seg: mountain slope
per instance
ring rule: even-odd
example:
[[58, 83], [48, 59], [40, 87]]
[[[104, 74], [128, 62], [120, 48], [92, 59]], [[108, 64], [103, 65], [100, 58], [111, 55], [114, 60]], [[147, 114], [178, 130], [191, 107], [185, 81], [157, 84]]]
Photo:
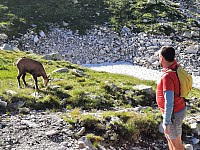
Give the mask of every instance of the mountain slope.
[[[184, 4], [179, 4], [168, 0], [157, 2], [156, 4], [148, 3], [147, 1], [137, 0], [81, 0], [77, 1], [67, 0], [50, 0], [52, 1], [45, 0], [39, 1], [41, 0], [29, 1], [25, 0], [21, 1], [13, 0], [5, 0], [0, 2], [0, 15], [1, 19], [0, 24], [0, 32], [7, 34], [11, 38], [13, 36], [17, 37], [27, 32], [27, 30], [31, 30], [38, 32], [41, 30], [47, 30], [53, 24], [57, 24], [61, 27], [68, 28], [74, 31], [78, 30], [80, 33], [84, 33], [88, 29], [89, 29], [95, 25], [102, 25], [106, 24], [110, 26], [116, 30], [120, 32], [122, 27], [125, 26], [129, 27], [133, 32], [148, 32], [152, 34], [166, 34], [168, 35], [175, 32], [175, 31], [180, 34], [181, 33], [188, 28], [193, 27], [200, 27], [199, 22], [198, 2], [194, 1], [187, 2], [187, 0]], [[189, 8], [187, 11], [187, 5]], [[189, 14], [193, 14], [192, 16]]]

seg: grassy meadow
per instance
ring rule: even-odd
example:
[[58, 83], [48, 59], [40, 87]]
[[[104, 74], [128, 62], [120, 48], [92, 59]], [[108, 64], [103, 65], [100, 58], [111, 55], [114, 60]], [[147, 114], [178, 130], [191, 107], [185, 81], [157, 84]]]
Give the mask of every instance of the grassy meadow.
[[[62, 114], [62, 118], [70, 124], [72, 130], [79, 130], [83, 125], [86, 129], [86, 136], [91, 139], [92, 143], [98, 147], [98, 142], [107, 142], [112, 145], [122, 144], [126, 141], [130, 142], [135, 142], [140, 138], [147, 139], [150, 137], [154, 139], [162, 138], [161, 134], [158, 131], [158, 126], [161, 121], [161, 114], [156, 105], [155, 98], [155, 90], [156, 86], [154, 82], [142, 80], [129, 76], [95, 71], [64, 61], [45, 60], [41, 58], [42, 56], [27, 52], [15, 51], [8, 51], [4, 50], [0, 52], [0, 98], [8, 103], [7, 109], [0, 108], [1, 110], [8, 114], [18, 111], [21, 108], [26, 108], [40, 110], [53, 111], [66, 110], [67, 113]], [[18, 72], [15, 63], [22, 56], [34, 59], [40, 61], [43, 65], [47, 73], [52, 77], [47, 87], [44, 87], [40, 76], [38, 79], [40, 92], [35, 95], [34, 83], [31, 75], [27, 74], [26, 79], [29, 87], [18, 88], [17, 76]], [[153, 86], [153, 93], [150, 95], [147, 93], [133, 89], [134, 86], [139, 84], [143, 84]], [[200, 102], [196, 101], [188, 112], [197, 113]], [[193, 89], [189, 96], [192, 97], [200, 98], [200, 90], [197, 89]], [[70, 71], [63, 73], [53, 73], [53, 71], [60, 68], [66, 68]], [[139, 113], [134, 112], [132, 108], [137, 107], [143, 106]], [[189, 130], [188, 126], [185, 126], [187, 132]], [[19, 102], [18, 108], [14, 107]], [[113, 118], [119, 118], [114, 121]], [[74, 136], [78, 138], [80, 136], [76, 135]], [[83, 72], [80, 75], [79, 72]]]
[[[142, 97], [142, 92], [136, 91], [135, 92], [139, 96], [134, 96], [132, 86], [139, 84], [143, 84], [152, 85], [155, 89], [155, 83], [151, 81], [144, 81], [128, 76], [95, 71], [73, 64], [69, 62], [61, 61], [53, 61], [45, 60], [41, 59], [41, 56], [31, 53], [16, 51], [0, 51], [0, 91], [0, 95], [3, 99], [9, 103], [12, 103], [12, 100], [16, 101], [16, 99], [20, 100], [21, 99], [25, 100], [27, 104], [27, 107], [31, 107], [32, 105], [37, 108], [36, 105], [38, 103], [44, 103], [51, 108], [58, 108], [67, 107], [71, 108], [80, 107], [87, 109], [101, 109], [119, 106], [129, 107], [135, 103], [135, 105], [139, 104], [143, 104]], [[30, 74], [27, 74], [26, 79], [27, 82], [30, 86], [30, 88], [25, 88], [19, 89], [18, 86], [17, 78], [18, 71], [15, 63], [21, 56], [25, 56], [42, 62], [47, 74], [50, 75], [51, 79], [48, 86], [44, 88], [42, 81], [42, 77], [39, 77], [38, 80], [39, 88], [41, 89], [40, 93], [42, 97], [38, 99], [30, 94], [36, 92], [33, 87], [34, 87], [34, 82]], [[51, 73], [55, 70], [60, 68], [66, 68], [70, 71], [66, 73]], [[13, 95], [5, 92], [9, 90], [14, 90], [17, 94]], [[75, 70], [76, 69], [84, 73], [81, 77]], [[119, 100], [119, 102], [115, 104], [114, 100]], [[135, 102], [130, 103], [131, 100]], [[151, 102], [155, 101], [154, 98]], [[46, 105], [41, 107], [45, 108]], [[144, 98], [145, 101], [148, 98]], [[22, 79], [21, 81], [23, 86]]]

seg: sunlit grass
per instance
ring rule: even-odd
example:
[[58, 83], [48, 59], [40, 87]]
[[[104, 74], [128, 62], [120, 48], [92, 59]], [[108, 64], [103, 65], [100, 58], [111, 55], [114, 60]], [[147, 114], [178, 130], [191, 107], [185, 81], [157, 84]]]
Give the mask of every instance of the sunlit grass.
[[[139, 105], [144, 105], [151, 104], [155, 103], [155, 98], [151, 98], [147, 96], [144, 92], [134, 91], [133, 86], [140, 84], [143, 84], [152, 86], [155, 93], [156, 85], [154, 81], [148, 81], [142, 80], [129, 76], [125, 75], [94, 71], [68, 62], [62, 61], [53, 61], [41, 59], [41, 56], [34, 54], [26, 52], [14, 51], [0, 51], [0, 60], [1, 64], [0, 69], [0, 96], [6, 101], [13, 100], [12, 95], [8, 95], [7, 91], [11, 90], [17, 93], [14, 98], [19, 100], [21, 96], [23, 100], [27, 99], [27, 106], [37, 108], [43, 108], [47, 107], [53, 109], [54, 107], [59, 108], [74, 108], [78, 107], [82, 109], [108, 109], [112, 107], [125, 107], [123, 108], [131, 107]], [[34, 81], [31, 75], [27, 73], [26, 81], [29, 87], [25, 87], [21, 79], [22, 90], [18, 88], [18, 83], [17, 78], [18, 72], [17, 68], [15, 64], [18, 59], [23, 56], [24, 56], [40, 61], [43, 65], [45, 69], [47, 74], [49, 74], [51, 79], [47, 87], [44, 87], [42, 77], [38, 77], [38, 85], [41, 90], [39, 93], [39, 98], [33, 94], [37, 91], [34, 88]], [[70, 72], [62, 73], [52, 73], [55, 69], [59, 68], [67, 68]], [[81, 77], [78, 75], [73, 73], [73, 69], [84, 71], [84, 75]], [[190, 94], [193, 96], [199, 97], [199, 90], [193, 89]], [[35, 107], [33, 102], [30, 104], [33, 98], [35, 101]]]

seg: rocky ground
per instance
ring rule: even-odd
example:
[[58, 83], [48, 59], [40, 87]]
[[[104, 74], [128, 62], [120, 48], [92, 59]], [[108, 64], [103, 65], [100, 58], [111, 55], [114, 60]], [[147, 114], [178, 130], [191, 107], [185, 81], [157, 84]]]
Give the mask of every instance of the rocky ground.
[[[71, 126], [60, 118], [63, 112], [37, 111], [31, 111], [26, 114], [19, 113], [11, 114], [1, 114], [0, 129], [1, 138], [0, 141], [0, 149], [3, 150], [76, 150], [80, 149], [89, 150], [98, 150], [84, 140], [84, 136], [78, 139], [74, 135], [81, 131], [77, 130], [72, 130]], [[136, 143], [129, 144], [127, 143], [122, 144], [120, 147], [112, 146], [106, 146], [100, 145], [99, 150], [167, 150], [167, 145], [165, 140], [150, 139], [146, 138], [147, 139], [141, 139]], [[194, 142], [198, 142], [198, 139], [187, 135], [184, 139], [184, 143], [190, 145], [190, 147], [192, 143], [195, 150], [200, 150], [199, 145]], [[85, 143], [88, 147], [84, 149], [83, 143]]]
[[[182, 36], [159, 36], [151, 35], [144, 33], [136, 33], [130, 32], [130, 29], [124, 27], [121, 34], [116, 33], [107, 27], [98, 27], [93, 29], [89, 31], [84, 35], [80, 35], [69, 30], [63, 29], [55, 26], [46, 34], [42, 31], [38, 34], [31, 31], [24, 35], [19, 39], [10, 44], [4, 44], [0, 49], [14, 50], [19, 49], [23, 51], [32, 52], [44, 55], [44, 59], [53, 59], [58, 60], [63, 59], [71, 62], [77, 64], [95, 64], [109, 62], [125, 61], [151, 69], [159, 69], [158, 64], [158, 60], [157, 53], [159, 49], [163, 46], [172, 46], [175, 48], [178, 62], [192, 74], [195, 76], [200, 76], [199, 68], [200, 70], [200, 58], [199, 33], [199, 29], [196, 28], [186, 34], [186, 33]], [[50, 57], [53, 53], [57, 57]]]
[[62, 120], [59, 116], [59, 113], [57, 113], [39, 112], [33, 111], [29, 113], [31, 114], [27, 114], [23, 115], [21, 114], [16, 114], [12, 115], [4, 114], [1, 115], [0, 130], [1, 137], [0, 142], [0, 149], [5, 150], [40, 150], [49, 149], [53, 150], [64, 149], [74, 150], [79, 149], [77, 142], [77, 140], [73, 138], [74, 133], [73, 131], [69, 129], [68, 124]]
[[[0, 149], [3, 150], [75, 150], [81, 149], [81, 145], [75, 137], [76, 131], [71, 130], [68, 124], [61, 119], [61, 112], [54, 113], [48, 112], [40, 112], [32, 111], [28, 114], [14, 114], [16, 115], [5, 114], [1, 115], [0, 132], [1, 136], [0, 143]], [[109, 146], [106, 148], [102, 146], [98, 149], [105, 150], [121, 150], [132, 149], [136, 150], [141, 149], [152, 149], [150, 148], [142, 148], [142, 146], [147, 147], [146, 142], [142, 140], [140, 144], [135, 144], [139, 146], [134, 146], [134, 145], [130, 148], [130, 144], [125, 144], [121, 147], [117, 147]], [[159, 147], [166, 150], [166, 144], [161, 139], [161, 141], [149, 143], [150, 147], [155, 147], [155, 149]], [[88, 146], [90, 150], [96, 149], [91, 146]]]

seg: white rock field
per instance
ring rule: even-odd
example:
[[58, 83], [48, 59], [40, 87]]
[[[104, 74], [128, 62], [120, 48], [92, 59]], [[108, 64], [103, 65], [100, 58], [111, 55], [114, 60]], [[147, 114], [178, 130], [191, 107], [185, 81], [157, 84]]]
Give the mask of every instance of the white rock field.
[[[118, 62], [116, 63], [110, 63], [92, 64], [82, 64], [82, 66], [89, 68], [93, 70], [99, 71], [103, 71], [113, 73], [129, 75], [140, 79], [147, 80], [152, 80], [156, 82], [160, 77], [162, 74], [162, 72], [158, 70], [154, 70], [148, 69], [147, 68], [135, 65], [132, 64], [127, 62]], [[193, 87], [200, 89], [200, 76], [193, 76]]]

